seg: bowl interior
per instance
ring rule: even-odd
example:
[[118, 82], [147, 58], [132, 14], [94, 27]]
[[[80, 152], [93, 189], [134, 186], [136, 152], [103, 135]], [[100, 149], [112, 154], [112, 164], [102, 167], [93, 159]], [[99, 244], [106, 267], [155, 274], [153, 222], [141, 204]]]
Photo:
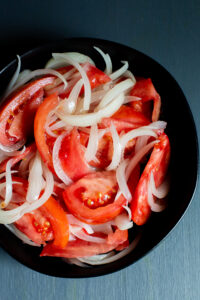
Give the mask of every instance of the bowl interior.
[[[29, 267], [40, 272], [50, 275], [62, 277], [86, 277], [102, 275], [116, 271], [125, 267], [135, 262], [146, 254], [156, 246], [171, 230], [177, 223], [183, 215], [191, 200], [196, 186], [198, 166], [198, 150], [196, 130], [192, 115], [190, 109], [183, 93], [179, 86], [172, 76], [159, 64], [149, 57], [129, 47], [112, 42], [96, 39], [76, 39], [64, 40], [55, 44], [47, 45], [34, 49], [22, 55], [22, 69], [31, 69], [42, 68], [50, 57], [52, 52], [62, 52], [75, 51], [83, 53], [91, 57], [99, 68], [104, 69], [104, 63], [101, 57], [92, 46], [100, 47], [105, 53], [109, 53], [113, 61], [114, 69], [120, 68], [122, 60], [127, 60], [130, 66], [129, 68], [135, 75], [143, 77], [150, 77], [161, 96], [162, 102], [162, 110], [160, 119], [164, 120], [168, 123], [166, 132], [170, 140], [172, 153], [170, 167], [171, 185], [169, 197], [169, 204], [167, 208], [164, 212], [157, 214], [153, 214], [147, 224], [142, 227], [142, 232], [140, 242], [134, 251], [118, 261], [106, 265], [87, 268], [83, 268], [73, 265], [69, 265], [60, 258], [39, 257], [41, 249], [37, 247], [31, 247], [23, 244], [8, 231], [4, 226], [0, 226], [0, 244], [8, 253], [20, 262]], [[2, 93], [10, 79], [16, 67], [16, 61], [13, 61], [0, 72], [0, 93]], [[134, 238], [140, 228], [136, 227], [132, 233]], [[187, 133], [187, 143], [185, 143], [185, 137]]]

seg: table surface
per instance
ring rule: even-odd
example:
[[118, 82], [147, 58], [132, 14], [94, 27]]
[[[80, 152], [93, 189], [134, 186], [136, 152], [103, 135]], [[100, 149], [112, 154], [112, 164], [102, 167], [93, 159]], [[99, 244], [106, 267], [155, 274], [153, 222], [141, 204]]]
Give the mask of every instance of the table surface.
[[[200, 105], [200, 2], [195, 0], [185, 1], [174, 0], [162, 1], [147, 1], [143, 0], [137, 1], [108, 1], [104, 0], [96, 2], [91, 0], [73, 1], [60, 0], [56, 1], [19, 1], [1, 1], [0, 35], [1, 45], [0, 49], [1, 57], [0, 63], [1, 67], [14, 57], [16, 52], [20, 53], [24, 50], [38, 45], [42, 42], [69, 37], [94, 37], [106, 39], [122, 43], [141, 51], [161, 63], [175, 78], [182, 88], [191, 108], [199, 135], [200, 125], [199, 119]], [[78, 300], [101, 300], [114, 299], [127, 300], [131, 299], [138, 300], [180, 300], [195, 300], [200, 299], [200, 237], [199, 233], [200, 223], [200, 211], [199, 198], [200, 188], [198, 184], [193, 200], [184, 217], [169, 237], [151, 253], [135, 264], [121, 271], [102, 277], [83, 279], [65, 279], [50, 277], [28, 269], [9, 256], [4, 250], [0, 249], [0, 300], [6, 300], [63, 299]]]

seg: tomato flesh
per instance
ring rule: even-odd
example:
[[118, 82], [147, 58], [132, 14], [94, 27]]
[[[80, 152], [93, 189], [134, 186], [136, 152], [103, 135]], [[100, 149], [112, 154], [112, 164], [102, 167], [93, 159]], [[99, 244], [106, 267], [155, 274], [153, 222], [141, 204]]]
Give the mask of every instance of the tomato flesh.
[[153, 172], [156, 187], [158, 187], [163, 181], [166, 175], [169, 163], [170, 157], [170, 144], [167, 135], [164, 133], [160, 135], [159, 140], [160, 140], [158, 144], [155, 144], [154, 148], [152, 152], [149, 160], [140, 178], [139, 182], [137, 186], [131, 203], [132, 219], [137, 225], [142, 225], [146, 223], [151, 214], [151, 209], [148, 203], [148, 186], [151, 174]]
[[[49, 77], [45, 77], [34, 81], [24, 86], [19, 90], [18, 90], [8, 97], [1, 107], [0, 112], [0, 143], [6, 146], [10, 146], [14, 144], [20, 140], [26, 139], [28, 135], [32, 130], [32, 125], [34, 116], [36, 111], [43, 99], [43, 88], [53, 82], [55, 78]], [[28, 122], [25, 126], [24, 120]]]

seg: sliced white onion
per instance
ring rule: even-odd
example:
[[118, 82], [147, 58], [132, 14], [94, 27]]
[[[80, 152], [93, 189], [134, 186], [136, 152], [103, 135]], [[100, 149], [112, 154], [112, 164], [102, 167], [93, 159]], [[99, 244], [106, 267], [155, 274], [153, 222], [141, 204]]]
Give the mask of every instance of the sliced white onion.
[[54, 133], [50, 127], [50, 124], [54, 123], [57, 119], [57, 116], [54, 115], [54, 112], [50, 112], [46, 120], [45, 126], [45, 130], [48, 135], [53, 137], [57, 138], [58, 135]]
[[59, 178], [67, 185], [71, 184], [72, 182], [72, 181], [67, 175], [64, 171], [61, 164], [59, 157], [59, 153], [62, 141], [65, 136], [69, 134], [69, 132], [65, 132], [58, 136], [54, 144], [53, 149], [53, 153], [52, 155], [53, 159], [53, 163], [54, 169], [58, 177]]
[[25, 177], [27, 170], [28, 172], [28, 167], [31, 160], [35, 154], [36, 153], [32, 152], [30, 153], [23, 159], [22, 160], [19, 165], [19, 171], [20, 177], [21, 175], [24, 179], [26, 176]]
[[85, 152], [85, 158], [87, 162], [94, 160], [96, 158], [96, 154], [98, 149], [98, 140], [99, 142], [98, 135], [98, 128], [96, 124], [92, 126], [91, 127], [90, 134], [87, 148]]
[[129, 220], [129, 216], [125, 213], [121, 213], [121, 214], [117, 216], [114, 220], [116, 226], [121, 230], [125, 230], [129, 229], [133, 227], [133, 222]]
[[131, 221], [132, 217], [132, 213], [130, 207], [128, 205], [124, 205], [123, 207], [127, 212], [128, 213], [129, 221]]
[[109, 234], [113, 233], [112, 224], [111, 220], [110, 222], [102, 223], [104, 224], [91, 225], [91, 226], [95, 233], [96, 232], [100, 232], [108, 235]]
[[133, 139], [137, 137], [144, 136], [151, 136], [157, 138], [157, 134], [151, 129], [144, 126], [145, 127], [139, 127], [141, 128], [134, 129], [125, 134], [121, 137], [120, 138], [120, 142], [123, 150], [124, 150], [128, 142]]
[[12, 159], [11, 159], [7, 162], [6, 167], [6, 190], [5, 199], [3, 203], [2, 201], [3, 208], [4, 208], [8, 205], [11, 200], [12, 196], [12, 180], [11, 171]]
[[0, 210], [0, 224], [9, 224], [14, 222], [20, 219], [23, 215], [32, 211], [38, 208], [44, 204], [49, 198], [53, 192], [54, 185], [54, 181], [52, 173], [51, 173], [47, 167], [43, 164], [43, 168], [45, 180], [46, 180], [45, 189], [43, 195], [37, 201], [30, 203], [26, 202], [20, 206], [16, 208], [9, 210]]
[[71, 58], [69, 54], [54, 53], [51, 55], [55, 58], [61, 58], [65, 59], [67, 63], [74, 66], [80, 73], [82, 77], [84, 86], [84, 109], [85, 111], [89, 110], [91, 99], [91, 88], [90, 83], [88, 77], [86, 73], [87, 67], [87, 65], [84, 66], [84, 68], [72, 58]]
[[5, 146], [1, 144], [0, 145], [0, 149], [5, 152], [10, 152], [10, 153], [14, 151], [19, 150], [23, 145], [24, 147], [25, 140], [22, 140], [18, 142], [11, 146]]
[[40, 245], [35, 243], [29, 239], [26, 235], [16, 228], [13, 224], [7, 225], [5, 223], [6, 228], [9, 230], [24, 243], [29, 245], [32, 246], [40, 247]]
[[112, 160], [108, 167], [105, 169], [109, 170], [113, 170], [116, 169], [118, 165], [121, 158], [121, 154], [122, 148], [121, 149], [120, 139], [116, 129], [113, 123], [111, 121], [110, 130], [112, 136], [113, 144], [113, 153]]
[[67, 82], [63, 76], [62, 74], [61, 74], [55, 70], [49, 69], [38, 69], [33, 71], [28, 74], [27, 75], [27, 76], [22, 79], [21, 80], [19, 83], [15, 84], [15, 86], [10, 90], [8, 95], [15, 90], [32, 79], [39, 76], [48, 75], [50, 74], [55, 76], [61, 79], [64, 84], [64, 87], [66, 90], [67, 86]]
[[89, 234], [93, 234], [94, 232], [94, 231], [90, 225], [83, 222], [79, 220], [71, 214], [67, 214], [67, 218], [70, 225], [77, 225], [84, 229], [85, 229], [85, 231]]
[[134, 155], [132, 159], [130, 159], [129, 163], [126, 169], [126, 179], [128, 180], [132, 172], [136, 166], [141, 160], [144, 156], [145, 155], [150, 151], [155, 144], [159, 142], [159, 140], [155, 140], [148, 144], [140, 150]]
[[114, 98], [115, 98], [120, 94], [126, 91], [132, 87], [133, 87], [133, 83], [131, 79], [127, 79], [117, 84], [111, 89], [107, 92], [97, 107], [96, 110], [97, 111], [101, 109], [111, 102]]
[[67, 259], [63, 258], [62, 260], [67, 263], [70, 264], [72, 264], [76, 265], [80, 267], [85, 267], [83, 268], [89, 267], [89, 266], [79, 261], [78, 259], [74, 258], [69, 258]]
[[104, 238], [96, 237], [86, 234], [79, 226], [75, 226], [71, 225], [69, 226], [69, 230], [73, 235], [82, 240], [95, 243], [103, 243], [107, 240]]
[[126, 178], [125, 174], [125, 170], [129, 162], [129, 160], [127, 159], [122, 161], [116, 171], [116, 177], [119, 188], [119, 189], [124, 196], [128, 202], [130, 202], [132, 198], [132, 196], [128, 187]]
[[[134, 240], [127, 248], [116, 254], [106, 258], [100, 260], [98, 259], [95, 260], [91, 259], [92, 257], [77, 258], [82, 262], [85, 263], [92, 265], [96, 265], [107, 264], [115, 261], [120, 259], [128, 254], [134, 250], [138, 243], [141, 237], [141, 234], [139, 234]], [[113, 251], [112, 252], [113, 254]]]
[[[167, 202], [165, 200], [161, 201], [161, 199], [159, 203], [157, 202], [156, 201], [155, 196], [153, 196], [152, 191], [152, 181], [154, 181], [153, 174], [154, 173], [151, 173], [149, 182], [148, 187], [148, 203], [150, 207], [153, 212], [159, 212], [163, 211], [166, 207], [167, 206]], [[154, 184], [155, 186], [155, 183]]]
[[55, 112], [58, 117], [67, 124], [74, 126], [85, 127], [90, 126], [96, 124], [101, 121], [102, 118], [111, 116], [119, 109], [122, 104], [124, 100], [124, 96], [125, 95], [121, 94], [120, 95], [111, 101], [108, 105], [96, 112], [84, 114], [85, 115], [67, 115], [63, 113], [63, 112], [59, 110]]
[[125, 96], [124, 104], [125, 104], [135, 101], [139, 101], [142, 99], [140, 97], [132, 96]]
[[14, 89], [16, 87], [14, 86], [21, 85], [21, 82], [23, 82], [24, 78], [31, 73], [31, 70], [27, 69], [23, 70], [22, 72], [20, 72], [18, 77], [14, 85], [13, 86]]
[[16, 70], [8, 85], [4, 94], [3, 97], [5, 99], [12, 89], [16, 82], [18, 78], [21, 67], [21, 60], [19, 55], [17, 55], [17, 59], [18, 61]]
[[169, 183], [169, 178], [166, 178], [164, 182], [158, 187], [156, 189], [153, 173], [151, 173], [150, 179], [150, 183], [152, 194], [158, 198], [161, 199], [166, 197], [169, 191], [170, 186]]
[[104, 60], [106, 65], [105, 73], [108, 75], [112, 73], [112, 62], [110, 57], [109, 54], [105, 54], [100, 48], [94, 46], [94, 49], [98, 51], [100, 53]]
[[125, 73], [128, 69], [129, 65], [127, 61], [121, 61], [124, 65], [119, 69], [113, 73], [111, 75], [110, 73], [110, 77], [113, 81], [114, 80], [118, 78]]
[[124, 72], [123, 76], [128, 78], [132, 79], [132, 80], [134, 83], [135, 85], [136, 81], [135, 76], [133, 74], [130, 70], [126, 70], [128, 71]]
[[140, 136], [139, 138], [138, 136], [135, 146], [135, 153], [136, 153], [142, 149], [147, 143], [149, 138], [149, 136]]
[[[53, 83], [45, 87], [45, 91], [51, 90], [52, 92], [52, 89], [58, 86], [63, 82], [60, 78], [56, 78]], [[72, 79], [72, 74], [73, 76], [76, 71], [75, 67], [74, 69], [73, 67], [72, 69], [63, 74], [62, 75], [64, 79], [65, 77], [65, 80], [68, 80]], [[69, 81], [68, 82], [68, 89], [69, 87]]]
[[59, 105], [59, 109], [60, 108], [67, 114], [71, 114], [75, 112], [78, 98], [82, 87], [83, 85], [83, 79], [80, 79], [74, 86], [71, 91], [69, 97], [64, 99]]
[[[67, 56], [75, 61], [80, 64], [88, 62], [93, 65], [96, 65], [90, 57], [80, 53], [76, 52], [65, 52], [63, 53], [58, 53], [62, 55], [67, 55]], [[70, 63], [68, 63], [64, 57], [60, 57], [56, 56], [53, 55], [53, 58], [50, 59], [45, 66], [45, 68], [57, 68], [62, 67], [68, 65], [70, 65]]]
[[148, 125], [143, 127], [144, 128], [149, 128], [153, 130], [162, 130], [166, 129], [167, 123], [168, 122], [162, 121], [155, 121], [157, 122], [153, 122]]

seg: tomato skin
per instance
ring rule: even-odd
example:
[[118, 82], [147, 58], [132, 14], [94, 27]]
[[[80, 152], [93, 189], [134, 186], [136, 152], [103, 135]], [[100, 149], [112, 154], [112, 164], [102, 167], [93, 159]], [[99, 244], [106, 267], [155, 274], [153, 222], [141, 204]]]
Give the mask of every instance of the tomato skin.
[[160, 142], [155, 145], [149, 160], [142, 174], [133, 196], [131, 203], [132, 220], [138, 225], [142, 225], [146, 223], [151, 213], [151, 209], [148, 203], [148, 186], [151, 174], [152, 171], [153, 173], [156, 187], [158, 187], [163, 181], [166, 175], [168, 169], [170, 157], [170, 143], [167, 136], [164, 132], [159, 138]]
[[65, 248], [66, 249], [59, 249], [55, 247], [50, 244], [48, 244], [44, 247], [42, 252], [39, 256], [53, 256], [69, 258], [75, 258], [80, 257], [91, 256], [109, 252], [109, 251], [113, 250], [119, 246], [125, 244], [123, 243], [127, 241], [128, 235], [128, 231], [126, 230], [120, 231], [122, 230], [117, 229], [112, 235], [112, 237], [108, 237], [107, 241], [103, 243], [99, 244], [85, 241], [77, 239], [76, 241], [70, 241]]
[[74, 181], [75, 181], [84, 176], [90, 173], [91, 173], [92, 170], [85, 160], [84, 155], [85, 153], [82, 147], [80, 140], [80, 135], [75, 127], [68, 135], [66, 135], [62, 141], [61, 146], [59, 153], [59, 156], [61, 164], [63, 169], [70, 178]]
[[[154, 106], [152, 116], [152, 120], [153, 122], [158, 120], [159, 119], [161, 103], [160, 95], [157, 92], [150, 78], [146, 79], [143, 78], [138, 80], [133, 88], [130, 93], [131, 96], [135, 96], [141, 98], [140, 105], [138, 100], [137, 102], [133, 101], [130, 105], [137, 110], [144, 112], [148, 117], [149, 113], [150, 106], [149, 106], [145, 103], [153, 99], [154, 103]], [[138, 107], [138, 104], [140, 106], [140, 110]]]
[[64, 248], [67, 244], [69, 237], [69, 226], [66, 214], [62, 207], [59, 204], [53, 197], [50, 197], [43, 206], [31, 212], [24, 215], [18, 220], [15, 222], [15, 226], [22, 232], [28, 236], [32, 241], [40, 245], [48, 241], [52, 241], [52, 245], [53, 245], [59, 248]]
[[[115, 197], [117, 183], [116, 179], [116, 175], [114, 171], [104, 171], [90, 174], [82, 178], [73, 184], [67, 187], [63, 194], [64, 200], [67, 207], [70, 212], [79, 219], [89, 224], [97, 224], [104, 223], [111, 220], [121, 213], [124, 210], [123, 205], [126, 205], [126, 200], [123, 195], [119, 196], [117, 200], [110, 203], [110, 202], [105, 203], [105, 206], [100, 206], [93, 208], [88, 207], [84, 201], [85, 198], [94, 201], [98, 200], [97, 196], [99, 193], [109, 195], [109, 193], [113, 191]], [[129, 181], [129, 186], [133, 192], [138, 181], [138, 176], [140, 175], [136, 172], [132, 177], [136, 176], [135, 183], [133, 179]], [[77, 194], [79, 190], [84, 191], [85, 189], [85, 192]]]
[[[34, 152], [36, 151], [36, 147], [35, 143], [32, 144], [26, 147], [25, 151], [21, 154], [14, 157], [12, 157], [12, 162], [11, 167], [12, 167], [16, 164], [21, 160], [25, 158], [29, 153]], [[0, 163], [0, 173], [4, 172], [6, 170], [6, 166], [9, 159], [10, 161], [11, 157], [9, 157], [9, 158]]]
[[[6, 146], [10, 146], [14, 144], [18, 141], [26, 138], [28, 134], [32, 124], [30, 123], [32, 122], [36, 111], [43, 99], [43, 93], [42, 89], [47, 85], [51, 84], [55, 79], [51, 77], [45, 77], [34, 81], [24, 86], [20, 89], [10, 95], [5, 101], [2, 105], [0, 109], [0, 143]], [[30, 118], [26, 127], [21, 122], [24, 118], [28, 121], [26, 113], [30, 114]], [[18, 125], [22, 124], [19, 131]], [[25, 114], [23, 113], [25, 110]], [[22, 111], [22, 113], [19, 112]]]
[[66, 213], [56, 200], [52, 197], [50, 197], [43, 205], [40, 209], [42, 212], [44, 211], [48, 218], [51, 224], [53, 231], [54, 235], [54, 239], [52, 243], [52, 245], [53, 245], [59, 248], [63, 248], [67, 245], [69, 238], [69, 225]]
[[53, 94], [45, 98], [43, 102], [39, 107], [36, 114], [34, 122], [34, 133], [36, 145], [39, 152], [43, 160], [47, 165], [52, 172], [55, 173], [54, 170], [52, 159], [52, 155], [50, 151], [49, 147], [46, 142], [46, 138], [45, 125], [49, 112], [51, 111], [58, 105], [59, 101], [57, 94]]

